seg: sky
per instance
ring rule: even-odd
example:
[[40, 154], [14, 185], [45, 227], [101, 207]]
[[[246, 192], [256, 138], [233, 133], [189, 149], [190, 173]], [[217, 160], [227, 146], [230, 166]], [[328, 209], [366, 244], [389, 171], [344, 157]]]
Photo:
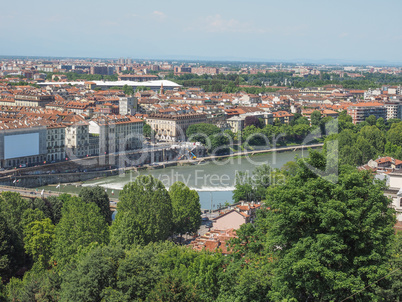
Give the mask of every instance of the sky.
[[241, 1], [235, 0], [171, 1], [101, 0], [37, 0], [3, 1], [0, 12], [0, 55], [115, 58], [219, 60], [282, 61], [286, 62], [317, 61], [383, 62], [402, 63], [402, 23], [400, 17], [402, 0], [386, 0], [382, 1], [362, 0], [288, 0], [284, 1], [258, 0]]

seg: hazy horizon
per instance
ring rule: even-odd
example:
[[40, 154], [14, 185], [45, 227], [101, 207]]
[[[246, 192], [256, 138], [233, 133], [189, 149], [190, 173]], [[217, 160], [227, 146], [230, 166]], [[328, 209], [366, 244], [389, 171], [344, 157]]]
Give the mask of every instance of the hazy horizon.
[[284, 2], [258, 0], [246, 3], [235, 0], [209, 1], [193, 4], [181, 0], [168, 2], [160, 1], [145, 2], [122, 0], [113, 2], [102, 0], [96, 2], [71, 0], [67, 4], [46, 0], [32, 1], [22, 0], [17, 10], [11, 2], [4, 3], [0, 16], [0, 56], [115, 58], [124, 57], [158, 60], [185, 60], [271, 62], [341, 63], [354, 64], [400, 64], [402, 60], [398, 50], [402, 47], [401, 27], [399, 17], [402, 1], [388, 0], [380, 4], [376, 1], [348, 1], [342, 0], [332, 3], [315, 0], [301, 1], [291, 0]]

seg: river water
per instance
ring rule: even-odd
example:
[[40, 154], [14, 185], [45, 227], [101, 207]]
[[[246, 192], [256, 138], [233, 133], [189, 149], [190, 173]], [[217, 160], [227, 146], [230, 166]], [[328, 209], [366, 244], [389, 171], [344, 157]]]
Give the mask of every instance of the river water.
[[[196, 190], [199, 194], [202, 209], [213, 209], [228, 202], [232, 203], [232, 197], [237, 173], [240, 172], [252, 173], [256, 166], [267, 164], [274, 168], [280, 168], [286, 163], [294, 160], [296, 156], [300, 157], [304, 157], [308, 156], [308, 150], [299, 150], [292, 152], [289, 151], [280, 153], [276, 152], [255, 155], [247, 157], [239, 157], [229, 158], [221, 161], [201, 163], [196, 165], [168, 167], [169, 168], [140, 171], [129, 171], [129, 173], [87, 181], [81, 184], [83, 186], [94, 186], [98, 185], [104, 187], [110, 197], [118, 197], [119, 190], [123, 189], [124, 185], [132, 181], [139, 175], [151, 175], [161, 180], [167, 188], [176, 181], [181, 181], [191, 188]], [[51, 186], [43, 187], [47, 190], [57, 191], [71, 193], [78, 193], [81, 187], [73, 184], [67, 185], [63, 184], [58, 188]]]

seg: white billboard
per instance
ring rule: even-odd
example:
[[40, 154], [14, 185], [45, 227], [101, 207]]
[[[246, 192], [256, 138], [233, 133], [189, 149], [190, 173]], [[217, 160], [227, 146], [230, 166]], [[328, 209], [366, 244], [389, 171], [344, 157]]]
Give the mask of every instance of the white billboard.
[[4, 136], [4, 157], [5, 159], [21, 157], [39, 155], [39, 133], [30, 133], [28, 134], [24, 134], [12, 135]]

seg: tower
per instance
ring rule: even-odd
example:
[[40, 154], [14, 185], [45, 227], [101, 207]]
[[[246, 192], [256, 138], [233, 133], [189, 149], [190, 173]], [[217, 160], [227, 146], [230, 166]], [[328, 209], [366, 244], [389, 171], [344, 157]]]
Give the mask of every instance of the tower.
[[163, 95], [164, 93], [163, 82], [161, 83], [160, 94]]

